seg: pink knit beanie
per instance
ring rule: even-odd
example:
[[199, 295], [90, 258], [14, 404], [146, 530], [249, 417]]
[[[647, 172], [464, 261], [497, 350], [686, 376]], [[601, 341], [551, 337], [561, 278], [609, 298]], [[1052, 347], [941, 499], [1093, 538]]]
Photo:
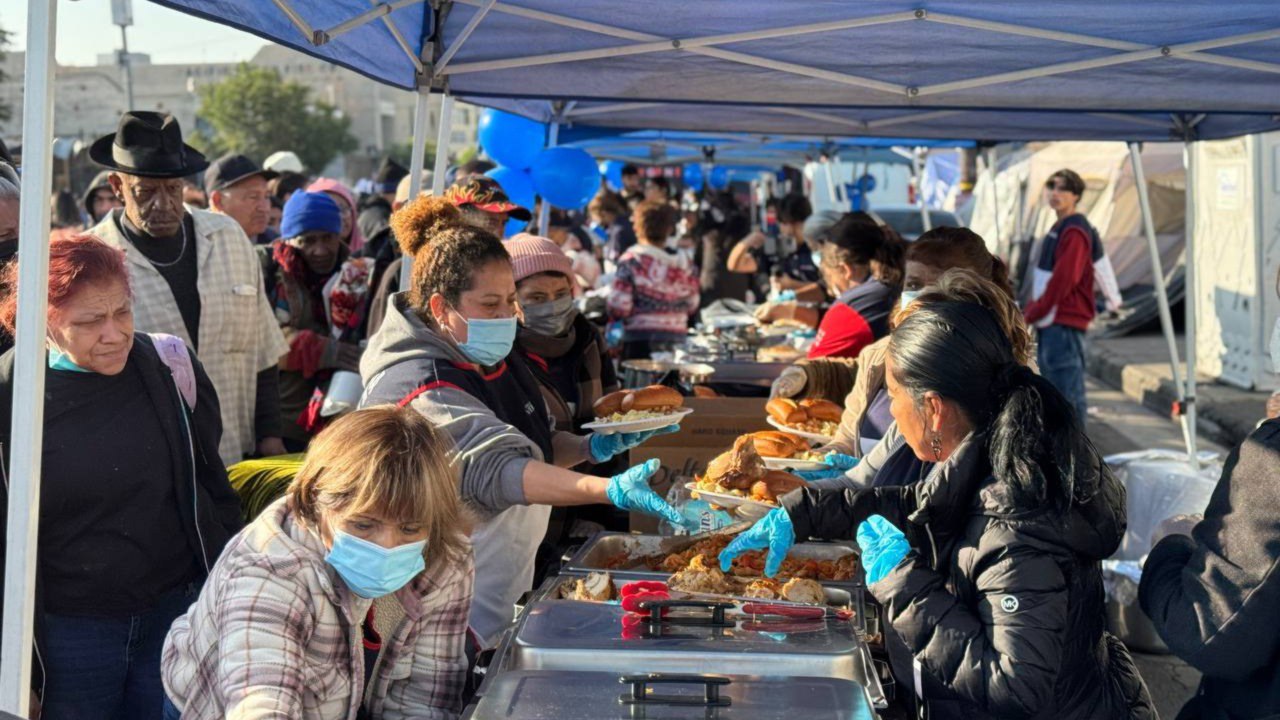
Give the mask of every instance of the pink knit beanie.
[[522, 233], [503, 243], [511, 257], [516, 282], [543, 272], [553, 272], [565, 275], [572, 284], [574, 276], [571, 261], [554, 242], [546, 238], [526, 233]]

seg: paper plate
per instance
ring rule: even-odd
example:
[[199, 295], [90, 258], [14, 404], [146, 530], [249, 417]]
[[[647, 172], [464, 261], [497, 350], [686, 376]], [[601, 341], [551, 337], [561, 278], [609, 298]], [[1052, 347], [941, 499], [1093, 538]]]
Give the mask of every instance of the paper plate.
[[823, 461], [788, 458], [762, 457], [765, 464], [769, 469], [805, 471], [830, 469], [832, 467]]
[[779, 506], [761, 502], [733, 494], [702, 490], [698, 488], [696, 482], [687, 482], [684, 487], [692, 493], [696, 493], [698, 498], [721, 507], [739, 509], [739, 514], [751, 517], [757, 516], [752, 511], [759, 510], [762, 514]]
[[779, 430], [784, 432], [789, 433], [821, 445], [832, 443], [836, 439], [832, 436], [828, 436], [804, 431], [787, 426], [777, 421], [771, 417], [765, 418], [769, 424]]
[[631, 433], [657, 429], [673, 425], [678, 425], [684, 417], [692, 413], [693, 408], [683, 408], [674, 413], [657, 417], [626, 421], [614, 422], [603, 422], [597, 421], [584, 424], [582, 428], [604, 435], [619, 433]]

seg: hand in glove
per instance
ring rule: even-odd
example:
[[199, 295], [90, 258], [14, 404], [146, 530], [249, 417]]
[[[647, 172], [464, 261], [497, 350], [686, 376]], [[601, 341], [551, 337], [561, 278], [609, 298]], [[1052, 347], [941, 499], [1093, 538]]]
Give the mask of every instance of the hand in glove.
[[810, 471], [799, 471], [794, 474], [808, 481], [822, 480], [836, 478], [842, 476], [849, 470], [853, 469], [858, 463], [860, 459], [841, 453], [829, 452], [823, 460], [830, 468]]
[[697, 530], [696, 523], [687, 519], [650, 488], [649, 479], [661, 466], [657, 459], [651, 459], [640, 465], [634, 466], [609, 480], [606, 492], [609, 501], [619, 509], [640, 512], [660, 517], [675, 525], [684, 527], [690, 530]]
[[658, 429], [632, 433], [618, 433], [607, 435], [594, 433], [588, 438], [589, 452], [592, 462], [601, 463], [605, 462], [622, 452], [638, 446], [655, 436], [674, 433], [679, 431], [679, 425], [670, 425]]
[[799, 395], [807, 385], [807, 373], [802, 367], [793, 366], [785, 369], [771, 385], [770, 398], [793, 398]]
[[858, 544], [862, 551], [862, 564], [865, 570], [868, 585], [878, 582], [896, 567], [908, 554], [910, 547], [903, 533], [895, 526], [881, 515], [872, 515], [858, 526], [856, 537]]
[[769, 297], [769, 302], [786, 302], [795, 301], [797, 298], [795, 291], [792, 289], [787, 289], [779, 292], [775, 295]]
[[345, 342], [330, 338], [326, 342], [320, 361], [319, 368], [326, 369], [346, 370], [358, 373], [360, 360], [363, 350], [358, 344]]
[[734, 559], [745, 551], [768, 548], [765, 567], [765, 576], [772, 577], [776, 575], [788, 551], [795, 544], [795, 534], [790, 518], [784, 509], [778, 508], [772, 510], [760, 520], [736, 537], [719, 555], [722, 572], [729, 572]]

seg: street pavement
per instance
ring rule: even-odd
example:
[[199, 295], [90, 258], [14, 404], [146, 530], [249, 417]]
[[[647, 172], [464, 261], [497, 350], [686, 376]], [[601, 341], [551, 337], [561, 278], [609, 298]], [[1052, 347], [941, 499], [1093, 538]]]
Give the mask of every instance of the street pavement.
[[[1103, 455], [1153, 448], [1184, 450], [1180, 427], [1165, 416], [1159, 415], [1133, 401], [1123, 392], [1105, 385], [1091, 378], [1086, 386], [1090, 413], [1085, 427], [1095, 445]], [[1181, 707], [1194, 693], [1200, 676], [1198, 672], [1174, 656], [1133, 652], [1135, 661], [1148, 686], [1162, 718], [1173, 719]], [[1199, 449], [1222, 453], [1224, 448], [1206, 439]]]

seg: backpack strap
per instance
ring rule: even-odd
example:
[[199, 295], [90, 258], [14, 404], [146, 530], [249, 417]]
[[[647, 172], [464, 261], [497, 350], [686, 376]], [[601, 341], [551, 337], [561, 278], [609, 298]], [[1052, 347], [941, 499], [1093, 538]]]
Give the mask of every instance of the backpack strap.
[[190, 353], [184, 341], [180, 338], [172, 335], [159, 333], [148, 333], [162, 362], [169, 368], [174, 378], [175, 384], [190, 410], [195, 410], [197, 398], [197, 389], [195, 372]]

